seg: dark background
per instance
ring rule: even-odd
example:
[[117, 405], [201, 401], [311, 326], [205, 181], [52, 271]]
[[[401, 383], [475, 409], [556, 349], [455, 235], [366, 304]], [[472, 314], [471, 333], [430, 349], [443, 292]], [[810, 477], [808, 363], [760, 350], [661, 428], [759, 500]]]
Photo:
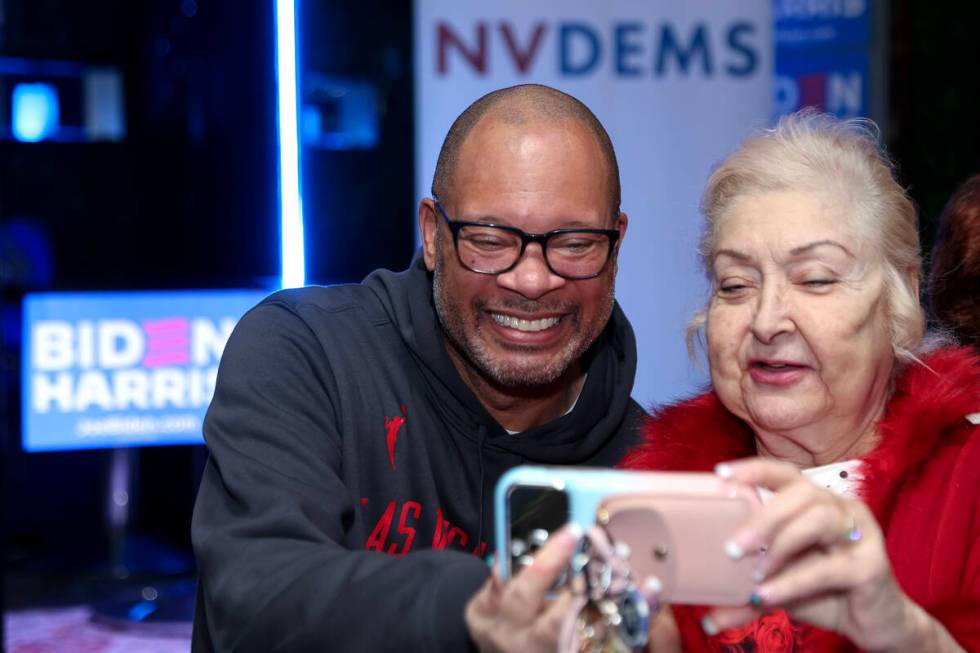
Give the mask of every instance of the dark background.
[[[120, 143], [24, 143], [0, 140], [0, 237], [25, 226], [42, 235], [51, 256], [34, 260], [0, 245], [0, 310], [3, 316], [0, 389], [4, 558], [7, 581], [7, 608], [58, 600], [79, 571], [95, 578], [108, 573], [108, 534], [103, 516], [111, 451], [26, 454], [20, 450], [19, 380], [20, 300], [24, 291], [274, 287], [279, 276], [279, 246], [273, 2], [249, 0], [99, 0], [0, 0], [0, 56], [79, 61], [120, 67], [124, 79], [127, 137]], [[303, 154], [309, 284], [357, 281], [377, 267], [406, 267], [414, 248], [413, 116], [410, 3], [376, 2], [340, 3], [301, 1], [298, 24], [320, 26], [300, 33], [302, 70], [370, 79], [381, 92], [380, 142], [375, 149], [356, 151], [310, 151]], [[131, 530], [190, 559], [189, 520], [205, 452], [203, 447], [158, 447], [132, 450], [137, 479], [131, 499]], [[154, 564], [179, 569], [182, 559], [153, 550]]]
[[[8, 609], [56, 593], [74, 572], [96, 569], [107, 557], [103, 510], [109, 451], [30, 454], [21, 453], [19, 425], [19, 299], [27, 290], [79, 290], [271, 287], [278, 272], [278, 203], [272, 2], [249, 0], [99, 0], [0, 0], [0, 56], [74, 60], [115, 65], [123, 69], [128, 137], [121, 143], [80, 144], [0, 142], [0, 231], [25, 224], [43, 235], [51, 254], [49, 268], [0, 251], [0, 302], [2, 350], [0, 385], [3, 530]], [[309, 283], [356, 281], [376, 267], [404, 268], [414, 248], [412, 20], [410, 3], [363, 0], [356, 3], [307, 0], [299, 3], [301, 70], [369, 79], [381, 90], [380, 145], [368, 151], [305, 151], [303, 182]], [[899, 176], [921, 208], [923, 247], [930, 248], [939, 211], [957, 185], [980, 170], [980, 40], [975, 36], [980, 14], [975, 3], [957, 5], [902, 0], [891, 4], [887, 49], [887, 144], [899, 164]], [[196, 482], [204, 456], [203, 447], [158, 447], [133, 451], [139, 473], [132, 506], [132, 530], [189, 556], [189, 524]]]

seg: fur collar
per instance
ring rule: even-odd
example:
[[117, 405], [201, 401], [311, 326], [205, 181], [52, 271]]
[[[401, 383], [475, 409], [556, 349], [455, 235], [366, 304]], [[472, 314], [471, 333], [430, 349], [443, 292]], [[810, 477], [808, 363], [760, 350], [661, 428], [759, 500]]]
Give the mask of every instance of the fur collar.
[[[883, 525], [887, 523], [900, 481], [914, 474], [914, 470], [942, 443], [943, 436], [952, 430], [969, 427], [965, 415], [980, 411], [980, 356], [971, 348], [943, 348], [922, 357], [924, 365], [911, 364], [899, 375], [894, 393], [877, 428], [881, 438], [879, 445], [863, 459], [863, 480], [858, 491]], [[645, 441], [622, 461], [621, 467], [643, 469], [710, 471], [718, 462], [755, 455], [755, 443], [751, 429], [723, 406], [712, 390], [697, 397], [656, 411], [644, 427]], [[980, 438], [980, 428], [975, 428], [976, 434]]]

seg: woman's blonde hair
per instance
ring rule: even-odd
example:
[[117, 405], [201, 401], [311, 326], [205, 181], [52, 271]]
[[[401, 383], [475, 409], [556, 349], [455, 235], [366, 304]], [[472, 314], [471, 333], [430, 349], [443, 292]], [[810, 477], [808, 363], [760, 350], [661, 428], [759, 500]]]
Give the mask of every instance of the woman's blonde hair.
[[[701, 209], [706, 219], [700, 247], [700, 255], [709, 279], [712, 275], [710, 261], [719, 222], [737, 199], [753, 194], [787, 190], [816, 193], [838, 199], [849, 209], [839, 214], [863, 241], [881, 254], [887, 295], [887, 311], [893, 348], [897, 359], [904, 362], [913, 361], [923, 338], [925, 315], [917, 294], [922, 263], [918, 235], [916, 208], [896, 179], [893, 165], [880, 144], [877, 126], [867, 119], [842, 120], [808, 109], [781, 117], [775, 127], [745, 139], [740, 148], [720, 163], [709, 178], [702, 199]], [[696, 339], [703, 343], [703, 329], [707, 316], [707, 306], [695, 315], [688, 327], [688, 348], [693, 354]]]

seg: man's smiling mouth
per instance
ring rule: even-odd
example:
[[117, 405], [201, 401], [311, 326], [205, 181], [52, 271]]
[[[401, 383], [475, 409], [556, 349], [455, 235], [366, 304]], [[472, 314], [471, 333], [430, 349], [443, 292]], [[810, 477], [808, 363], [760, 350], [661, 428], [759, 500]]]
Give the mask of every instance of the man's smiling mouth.
[[561, 316], [554, 316], [531, 320], [519, 318], [512, 316], [491, 312], [490, 315], [494, 322], [502, 326], [520, 331], [531, 332], [541, 331], [552, 327], [558, 324], [561, 320]]

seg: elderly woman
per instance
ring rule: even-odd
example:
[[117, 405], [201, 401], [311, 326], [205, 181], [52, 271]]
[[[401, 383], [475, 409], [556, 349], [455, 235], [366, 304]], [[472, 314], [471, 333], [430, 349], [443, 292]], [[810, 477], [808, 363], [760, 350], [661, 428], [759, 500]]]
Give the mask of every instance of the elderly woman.
[[782, 119], [775, 129], [749, 139], [716, 169], [708, 183], [702, 206], [707, 220], [702, 252], [712, 285], [710, 301], [691, 327], [704, 333], [712, 383], [708, 393], [658, 412], [647, 425], [647, 441], [623, 462], [629, 468], [669, 470], [712, 470], [736, 481], [767, 488], [772, 494], [761, 510], [724, 544], [732, 558], [762, 548], [752, 602], [744, 608], [672, 607], [683, 651], [790, 651], [865, 650], [878, 651], [980, 651], [980, 429], [964, 417], [980, 410], [980, 363], [974, 350], [923, 345], [923, 312], [918, 301], [920, 256], [914, 207], [893, 176], [889, 163], [864, 124], [803, 112]]

